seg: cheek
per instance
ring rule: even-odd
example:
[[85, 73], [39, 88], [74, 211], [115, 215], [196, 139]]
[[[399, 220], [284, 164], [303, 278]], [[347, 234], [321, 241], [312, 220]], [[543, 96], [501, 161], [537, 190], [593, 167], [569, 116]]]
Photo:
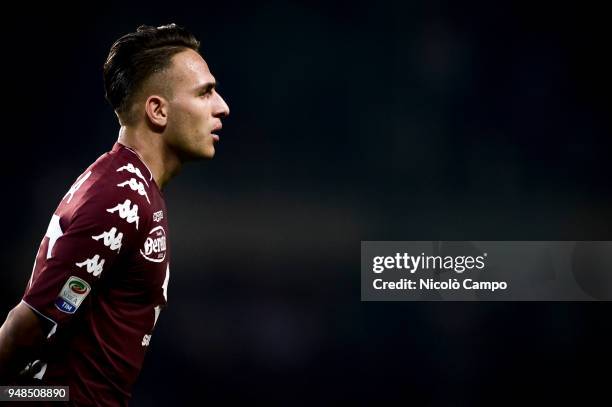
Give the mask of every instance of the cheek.
[[179, 144], [186, 144], [198, 143], [198, 140], [209, 130], [207, 124], [208, 122], [206, 113], [207, 111], [204, 101], [199, 99], [187, 102], [176, 103], [168, 119], [168, 130], [173, 134]]
[[192, 128], [192, 130], [197, 130], [201, 125], [206, 123], [206, 116], [204, 113], [205, 111], [200, 104], [195, 103], [185, 107], [181, 112], [181, 119], [182, 123]]
[[168, 126], [170, 130], [178, 135], [183, 135], [192, 126], [193, 118], [193, 113], [188, 109], [182, 107], [179, 109], [175, 109], [172, 113], [168, 118]]

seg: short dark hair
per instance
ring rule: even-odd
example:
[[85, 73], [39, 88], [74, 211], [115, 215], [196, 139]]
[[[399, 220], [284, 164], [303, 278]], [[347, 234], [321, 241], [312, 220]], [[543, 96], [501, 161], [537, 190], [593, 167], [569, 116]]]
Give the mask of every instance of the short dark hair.
[[127, 34], [118, 39], [112, 46], [104, 66], [105, 97], [122, 120], [130, 118], [125, 117], [132, 105], [132, 98], [140, 89], [145, 80], [155, 73], [161, 72], [168, 68], [174, 55], [189, 48], [199, 53], [199, 41], [187, 30], [174, 24], [157, 27], [142, 25], [137, 28], [136, 32]]

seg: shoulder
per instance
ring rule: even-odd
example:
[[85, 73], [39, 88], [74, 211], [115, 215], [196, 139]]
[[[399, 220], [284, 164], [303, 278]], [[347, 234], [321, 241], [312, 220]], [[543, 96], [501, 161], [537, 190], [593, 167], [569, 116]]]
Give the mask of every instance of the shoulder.
[[73, 184], [64, 198], [62, 204], [73, 220], [84, 219], [94, 221], [103, 217], [115, 218], [118, 222], [127, 223], [134, 226], [138, 230], [143, 222], [140, 220], [150, 218], [152, 214], [151, 202], [154, 191], [152, 176], [150, 172], [136, 154], [121, 146], [116, 145], [110, 152], [103, 155], [86, 170]]

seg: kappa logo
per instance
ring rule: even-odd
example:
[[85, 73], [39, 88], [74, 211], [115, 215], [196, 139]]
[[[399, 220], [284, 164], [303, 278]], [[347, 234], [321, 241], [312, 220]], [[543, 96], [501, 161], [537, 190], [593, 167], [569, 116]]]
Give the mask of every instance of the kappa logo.
[[100, 275], [103, 270], [103, 266], [105, 261], [103, 258], [100, 262], [100, 257], [97, 253], [93, 258], [89, 259], [89, 258], [84, 261], [80, 263], [76, 263], [76, 267], [77, 266], [81, 268], [86, 267], [88, 273], [92, 274], [96, 277]]
[[97, 241], [103, 239], [103, 244], [111, 249], [109, 250], [117, 250], [117, 253], [119, 253], [122, 243], [123, 233], [116, 234], [117, 230], [114, 226], [108, 231], [103, 233], [97, 236], [92, 236], [92, 240], [93, 239]]
[[149, 186], [146, 180], [142, 174], [139, 168], [135, 167], [132, 163], [128, 163], [128, 164], [117, 169], [117, 173], [118, 172], [126, 170], [129, 172], [134, 174], [144, 181], [144, 182], [147, 187]]
[[128, 181], [126, 181], [116, 185], [119, 187], [123, 187], [127, 185], [134, 191], [138, 192], [140, 196], [145, 196], [145, 199], [146, 197], [148, 203], [150, 203], [150, 201], [146, 192], [143, 184], [135, 179], [136, 178], [132, 178]]
[[154, 222], [158, 222], [162, 220], [164, 216], [162, 210], [158, 211], [153, 214], [153, 220]]
[[150, 261], [158, 263], [164, 261], [166, 254], [166, 234], [164, 228], [161, 226], [157, 226], [150, 231], [149, 235], [145, 241], [143, 249], [140, 250], [141, 255], [146, 259]]
[[70, 314], [74, 314], [80, 305], [91, 290], [90, 286], [86, 281], [74, 276], [70, 276], [63, 287], [55, 301], [55, 306], [62, 312]]
[[79, 178], [71, 187], [67, 193], [65, 195], [63, 199], [64, 199], [68, 196], [70, 196], [67, 201], [67, 203], [71, 203], [70, 202], [73, 197], [75, 193], [82, 185], [91, 175], [93, 171], [89, 171], [84, 175]]
[[138, 205], [134, 204], [130, 209], [131, 203], [130, 199], [126, 199], [123, 204], [119, 204], [113, 208], [107, 209], [107, 212], [112, 213], [119, 211], [119, 216], [124, 219], [129, 223], [136, 223], [136, 229], [138, 229], [139, 218], [138, 213]]

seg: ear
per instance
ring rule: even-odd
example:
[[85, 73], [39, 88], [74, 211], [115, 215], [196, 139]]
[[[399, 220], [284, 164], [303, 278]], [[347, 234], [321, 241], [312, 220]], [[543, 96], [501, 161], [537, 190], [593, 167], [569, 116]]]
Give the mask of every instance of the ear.
[[148, 118], [153, 124], [162, 127], [166, 126], [167, 122], [168, 104], [165, 98], [161, 96], [157, 95], [152, 95], [147, 98], [145, 105], [145, 111]]

